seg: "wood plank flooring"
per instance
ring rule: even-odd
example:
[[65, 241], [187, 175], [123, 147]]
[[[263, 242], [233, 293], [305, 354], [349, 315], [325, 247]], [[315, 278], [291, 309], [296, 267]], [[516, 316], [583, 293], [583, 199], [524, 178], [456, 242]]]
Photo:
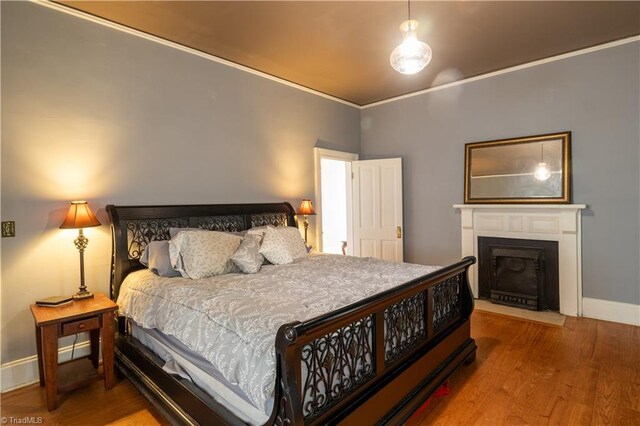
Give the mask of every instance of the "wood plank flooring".
[[549, 325], [476, 311], [472, 318], [472, 336], [476, 339], [478, 350], [476, 362], [466, 368], [462, 368], [448, 381], [451, 392], [448, 396], [433, 399], [426, 409], [410, 421], [410, 425], [447, 425], [458, 424], [499, 425], [503, 424], [556, 425], [640, 425], [640, 327], [631, 326], [583, 318], [568, 317], [563, 327]]
[[[475, 311], [472, 318], [472, 334], [478, 345], [477, 359], [472, 365], [460, 368], [449, 381], [450, 395], [432, 399], [426, 408], [409, 420], [408, 426], [429, 425], [608, 425], [640, 425], [640, 327], [630, 326], [582, 318], [568, 318], [563, 328], [489, 313]], [[113, 390], [105, 391], [102, 382], [62, 395], [59, 409], [47, 412], [44, 390], [37, 384], [4, 394], [0, 402], [1, 416], [14, 418], [41, 417], [44, 425], [162, 425], [167, 424], [129, 382], [122, 380]]]

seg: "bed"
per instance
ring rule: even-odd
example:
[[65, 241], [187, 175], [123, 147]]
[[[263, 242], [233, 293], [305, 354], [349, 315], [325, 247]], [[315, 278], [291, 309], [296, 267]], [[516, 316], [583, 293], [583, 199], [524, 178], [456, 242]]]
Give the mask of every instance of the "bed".
[[[224, 385], [222, 398], [209, 391], [207, 383], [221, 383], [236, 368], [199, 374], [207, 369], [207, 362], [191, 356], [192, 343], [185, 332], [182, 341], [153, 330], [154, 323], [140, 315], [134, 322], [135, 299], [127, 298], [124, 315], [119, 315], [116, 340], [116, 366], [171, 422], [186, 424], [264, 424], [287, 425], [320, 424], [372, 424], [399, 423], [407, 419], [441, 383], [460, 366], [475, 359], [476, 344], [470, 336], [470, 316], [474, 306], [466, 273], [475, 260], [472, 256], [437, 270], [417, 265], [393, 265], [375, 260], [321, 255], [302, 260], [299, 265], [269, 266], [253, 277], [252, 291], [260, 287], [261, 280], [271, 277], [271, 287], [281, 285], [283, 311], [273, 310], [271, 323], [281, 318], [266, 354], [271, 356], [264, 365], [273, 365], [268, 400], [236, 391], [236, 377]], [[107, 206], [113, 238], [111, 297], [116, 300], [127, 291], [153, 293], [153, 288], [168, 288], [166, 284], [155, 284], [139, 260], [146, 245], [155, 240], [168, 240], [170, 228], [198, 228], [229, 232], [236, 232], [259, 226], [297, 226], [294, 209], [287, 203], [149, 206]], [[321, 267], [341, 271], [343, 293], [331, 298], [333, 304], [321, 303], [326, 309], [314, 311], [313, 299], [300, 295], [300, 310], [287, 304], [285, 294], [295, 290], [294, 272], [305, 268], [309, 277], [318, 276]], [[373, 294], [349, 290], [345, 284], [358, 271], [369, 271], [385, 283]], [[191, 359], [197, 368], [185, 374], [167, 368], [167, 359]], [[244, 415], [242, 399], [255, 403], [261, 413]], [[271, 300], [270, 307], [277, 304], [277, 294], [254, 293], [256, 300]], [[151, 306], [164, 296], [157, 289], [155, 297], [145, 296]], [[222, 342], [221, 347], [238, 346], [217, 336], [211, 340]], [[220, 303], [205, 316], [234, 303]], [[228, 276], [230, 290], [241, 277]], [[238, 342], [246, 340], [249, 348], [256, 346], [243, 334]], [[185, 324], [167, 334], [179, 335]], [[205, 293], [191, 297], [196, 305]], [[309, 289], [320, 289], [320, 284], [314, 282]], [[197, 342], [206, 342], [207, 331]], [[179, 279], [170, 282], [178, 289]], [[237, 405], [229, 404], [228, 400], [238, 401]], [[202, 282], [202, 292], [209, 285]], [[389, 285], [400, 277], [407, 278]]]

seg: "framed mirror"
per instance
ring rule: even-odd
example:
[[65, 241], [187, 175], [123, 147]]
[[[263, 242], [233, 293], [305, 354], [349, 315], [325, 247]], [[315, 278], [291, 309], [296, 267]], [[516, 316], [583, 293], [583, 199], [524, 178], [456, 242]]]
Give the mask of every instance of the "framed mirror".
[[465, 145], [465, 203], [571, 203], [571, 161], [570, 154], [571, 132], [558, 133], [492, 141], [469, 143]]

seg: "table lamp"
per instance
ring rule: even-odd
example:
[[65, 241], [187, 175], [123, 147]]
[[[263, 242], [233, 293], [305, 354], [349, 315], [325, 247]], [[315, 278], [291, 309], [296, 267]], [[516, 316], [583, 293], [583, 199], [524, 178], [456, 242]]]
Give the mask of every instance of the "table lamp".
[[92, 293], [88, 291], [85, 284], [84, 265], [84, 251], [88, 244], [88, 240], [83, 234], [83, 228], [97, 226], [101, 225], [91, 210], [86, 201], [72, 201], [70, 208], [65, 219], [59, 228], [62, 229], [79, 229], [79, 235], [74, 241], [76, 247], [79, 251], [80, 257], [80, 276], [81, 282], [79, 290], [73, 297], [76, 300], [85, 299], [95, 297]]
[[307, 238], [308, 224], [309, 226], [308, 219], [308, 215], [314, 215], [316, 214], [313, 207], [312, 203], [310, 199], [303, 199], [299, 208], [296, 214], [299, 215], [303, 215], [304, 219], [303, 223], [305, 234], [305, 243], [307, 243]]

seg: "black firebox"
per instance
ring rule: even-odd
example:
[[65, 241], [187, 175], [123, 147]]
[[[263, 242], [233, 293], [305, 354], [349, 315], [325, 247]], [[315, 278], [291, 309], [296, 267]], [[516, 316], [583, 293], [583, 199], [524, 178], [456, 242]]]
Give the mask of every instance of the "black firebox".
[[530, 240], [487, 237], [478, 237], [479, 266], [479, 297], [495, 303], [541, 311], [546, 310], [559, 311], [559, 286], [558, 243], [554, 241]]

